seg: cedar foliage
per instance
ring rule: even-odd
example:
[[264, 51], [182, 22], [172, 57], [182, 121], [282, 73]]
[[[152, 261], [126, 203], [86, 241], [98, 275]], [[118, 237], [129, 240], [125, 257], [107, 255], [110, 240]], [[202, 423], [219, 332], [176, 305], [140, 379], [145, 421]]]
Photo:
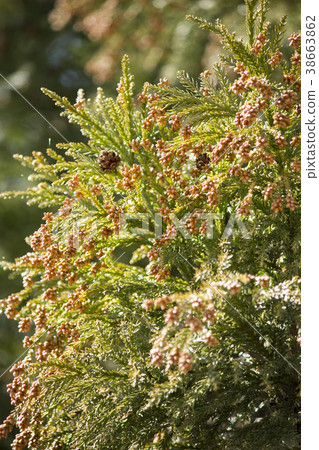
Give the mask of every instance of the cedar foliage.
[[[2, 196], [21, 197], [46, 209], [41, 227], [27, 240], [33, 250], [12, 263], [5, 262], [2, 267], [22, 276], [25, 288], [1, 301], [6, 316], [19, 321], [19, 331], [27, 333], [24, 342], [26, 354], [11, 370], [15, 379], [8, 387], [14, 409], [1, 427], [2, 437], [16, 424], [19, 429], [12, 448], [74, 449], [78, 448], [121, 449], [159, 448], [244, 449], [300, 448], [299, 404], [300, 324], [299, 252], [300, 238], [300, 36], [294, 33], [289, 39], [294, 51], [289, 61], [284, 60], [280, 51], [285, 19], [273, 29], [266, 21], [266, 1], [247, 0], [247, 43], [238, 39], [219, 22], [211, 24], [197, 18], [190, 18], [218, 35], [228, 53], [222, 56], [222, 63], [201, 74], [197, 82], [181, 72], [178, 86], [172, 86], [163, 78], [156, 87], [146, 83], [143, 92], [136, 96], [127, 56], [123, 60], [117, 99], [106, 98], [101, 88], [94, 99], [87, 99], [81, 90], [75, 104], [44, 88], [70, 122], [80, 125], [84, 142], [69, 142], [30, 157], [16, 156], [20, 162], [35, 171], [29, 178], [36, 183], [25, 192], [10, 192]], [[216, 214], [211, 231], [208, 213]], [[148, 226], [136, 231], [147, 216]], [[240, 76], [234, 81], [230, 69]]]

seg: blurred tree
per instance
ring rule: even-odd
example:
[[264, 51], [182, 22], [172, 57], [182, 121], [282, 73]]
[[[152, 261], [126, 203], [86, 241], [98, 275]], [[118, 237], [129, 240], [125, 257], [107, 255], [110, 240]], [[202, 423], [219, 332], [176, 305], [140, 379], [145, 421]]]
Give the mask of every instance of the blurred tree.
[[[246, 8], [242, 0], [151, 0], [56, 0], [54, 9], [49, 16], [52, 29], [61, 30], [72, 22], [74, 29], [84, 32], [93, 44], [92, 51], [88, 57], [85, 69], [97, 84], [107, 83], [110, 79], [119, 77], [119, 63], [123, 53], [128, 54], [133, 62], [135, 77], [138, 86], [146, 80], [154, 83], [161, 75], [174, 78], [177, 70], [185, 70], [192, 76], [197, 76], [200, 70], [216, 61], [219, 47], [216, 37], [200, 32], [194, 24], [185, 20], [185, 14], [194, 14], [211, 21], [220, 17], [227, 26], [231, 25], [240, 35], [244, 35], [245, 15]], [[274, 8], [270, 9], [269, 19], [273, 21], [284, 14], [289, 14], [289, 32], [299, 28], [300, 8], [300, 0], [280, 0], [273, 2]], [[238, 13], [243, 17], [242, 21], [238, 21]]]

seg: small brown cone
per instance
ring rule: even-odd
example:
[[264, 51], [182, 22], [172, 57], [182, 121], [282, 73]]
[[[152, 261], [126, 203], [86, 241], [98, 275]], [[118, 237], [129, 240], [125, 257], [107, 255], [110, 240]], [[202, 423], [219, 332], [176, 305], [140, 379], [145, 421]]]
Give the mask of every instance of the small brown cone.
[[104, 150], [100, 153], [98, 160], [100, 169], [105, 173], [110, 173], [108, 172], [116, 171], [120, 163], [121, 159], [114, 151], [110, 151]]

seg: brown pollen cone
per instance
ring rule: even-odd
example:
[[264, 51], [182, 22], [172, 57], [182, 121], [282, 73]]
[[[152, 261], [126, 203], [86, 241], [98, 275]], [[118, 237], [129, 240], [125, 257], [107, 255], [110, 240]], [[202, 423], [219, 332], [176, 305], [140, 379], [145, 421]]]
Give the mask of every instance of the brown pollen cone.
[[101, 170], [105, 173], [110, 173], [108, 172], [116, 171], [120, 163], [121, 159], [114, 151], [103, 150], [100, 154], [98, 158], [99, 166]]
[[210, 159], [207, 153], [205, 152], [206, 153], [199, 154], [196, 159], [195, 163], [198, 170], [202, 170], [207, 167], [211, 160]]

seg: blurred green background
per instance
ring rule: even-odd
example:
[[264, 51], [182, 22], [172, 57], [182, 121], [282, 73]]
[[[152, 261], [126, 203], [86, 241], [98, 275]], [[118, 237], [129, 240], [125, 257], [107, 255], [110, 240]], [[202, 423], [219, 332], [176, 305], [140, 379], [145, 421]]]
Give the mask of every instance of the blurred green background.
[[[185, 20], [186, 14], [194, 14], [213, 21], [218, 17], [230, 28], [244, 36], [245, 18], [245, 4], [240, 0], [35, 0], [0, 0], [0, 72], [9, 82], [0, 77], [0, 191], [22, 189], [26, 186], [28, 173], [12, 157], [14, 153], [29, 154], [34, 150], [41, 151], [62, 141], [57, 132], [41, 117], [40, 112], [68, 141], [79, 138], [79, 130], [59, 117], [59, 112], [51, 101], [40, 92], [40, 87], [45, 86], [74, 101], [78, 88], [84, 88], [89, 95], [94, 93], [97, 85], [101, 85], [109, 95], [114, 95], [120, 74], [120, 62], [124, 52], [130, 56], [137, 89], [142, 89], [144, 81], [155, 82], [161, 77], [166, 76], [173, 82], [177, 71], [183, 69], [196, 78], [204, 68], [209, 68], [217, 59], [220, 48], [216, 36], [200, 30], [191, 22]], [[0, 258], [12, 260], [30, 250], [23, 238], [38, 228], [43, 213], [34, 207], [27, 207], [21, 200], [0, 200]], [[16, 322], [0, 316], [0, 422], [6, 417], [10, 410], [9, 398], [6, 391], [6, 385], [12, 378], [8, 369], [23, 350]], [[284, 14], [288, 15], [288, 33], [299, 31], [300, 25], [300, 2], [295, 0], [270, 0], [270, 21], [277, 20]], [[21, 283], [19, 279], [8, 279], [8, 273], [0, 271], [0, 299], [19, 289]], [[10, 449], [10, 439], [0, 441], [0, 449]], [[12, 88], [10, 84], [26, 98], [24, 99]], [[25, 99], [33, 105], [34, 110]]]

